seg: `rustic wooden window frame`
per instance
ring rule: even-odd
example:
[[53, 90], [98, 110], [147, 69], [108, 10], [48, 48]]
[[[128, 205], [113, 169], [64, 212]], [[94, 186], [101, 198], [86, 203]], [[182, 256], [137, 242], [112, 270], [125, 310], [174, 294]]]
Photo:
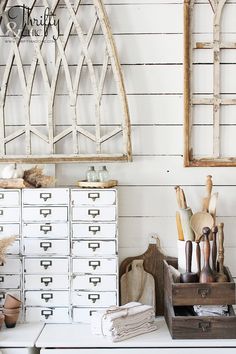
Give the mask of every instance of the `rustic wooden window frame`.
[[[129, 111], [123, 76], [119, 60], [108, 17], [102, 0], [93, 0], [93, 4], [96, 11], [95, 17], [94, 28], [91, 26], [89, 32], [82, 41], [83, 55], [84, 58], [79, 58], [80, 63], [77, 64], [82, 67], [84, 60], [88, 60], [88, 69], [91, 81], [94, 87], [96, 103], [97, 104], [95, 121], [96, 129], [95, 135], [91, 134], [77, 124], [74, 111], [74, 118], [71, 127], [55, 136], [53, 133], [53, 128], [54, 124], [52, 111], [48, 113], [48, 136], [41, 133], [31, 126], [30, 120], [29, 105], [25, 113], [25, 126], [8, 136], [5, 133], [5, 123], [4, 110], [7, 87], [14, 59], [20, 69], [21, 81], [25, 81], [22, 63], [18, 47], [22, 37], [14, 40], [14, 46], [13, 59], [9, 59], [6, 65], [6, 71], [3, 78], [2, 91], [0, 97], [0, 162], [39, 163], [47, 163], [99, 161], [132, 161], [131, 130]], [[101, 100], [105, 78], [108, 68], [109, 60], [113, 72], [122, 113], [121, 124], [111, 132], [101, 136], [100, 108], [99, 103]], [[87, 51], [92, 36], [93, 36], [97, 22], [99, 22], [103, 33], [106, 44], [106, 51], [102, 65], [101, 77], [96, 88], [93, 69], [93, 65]], [[26, 153], [23, 155], [6, 155], [6, 147], [7, 143], [22, 135], [23, 133], [26, 137]], [[106, 154], [101, 153], [101, 144], [106, 141], [117, 135], [122, 133], [123, 145], [122, 151], [118, 153]], [[33, 155], [31, 151], [31, 140], [30, 136], [32, 133], [50, 145], [50, 154], [38, 155]], [[96, 143], [96, 153], [92, 154], [79, 154], [76, 140], [79, 133]], [[55, 153], [54, 147], [57, 142], [68, 134], [72, 134], [73, 154], [68, 155]], [[82, 0], [75, 0], [73, 10], [71, 4], [70, 11], [71, 17], [67, 27], [72, 25], [73, 21], [79, 38], [84, 38], [78, 21], [76, 23], [76, 12], [75, 8], [80, 6]], [[44, 82], [49, 86], [49, 82], [40, 50], [40, 45], [35, 46], [35, 68], [38, 62], [42, 67], [42, 73]], [[55, 63], [62, 61], [68, 66], [64, 52], [68, 40], [64, 38], [62, 43], [59, 36], [59, 57]], [[1, 14], [8, 4], [8, 0], [3, 0], [0, 6]], [[51, 9], [56, 10], [61, 0], [54, 0]], [[29, 98], [32, 88], [27, 88], [25, 83], [25, 96]], [[52, 84], [54, 87], [54, 95], [57, 80], [57, 76]], [[32, 71], [31, 84], [34, 79], [35, 70]], [[73, 101], [71, 105], [71, 110], [76, 109]], [[43, 0], [45, 5], [49, 4], [48, 0]], [[34, 6], [37, 0], [33, 0], [32, 7]], [[70, 95], [75, 96], [74, 90]], [[65, 0], [65, 4], [71, 1]], [[69, 29], [67, 34], [69, 37]]]
[[[184, 167], [227, 167], [236, 166], [236, 157], [220, 158], [220, 108], [222, 104], [227, 105], [236, 105], [236, 99], [221, 99], [220, 94], [220, 51], [222, 48], [227, 49], [236, 49], [236, 43], [225, 43], [220, 41], [220, 23], [222, 11], [227, 0], [208, 0], [213, 12], [215, 13], [218, 4], [218, 11], [214, 19], [213, 38], [213, 43], [197, 43], [197, 49], [213, 49], [214, 53], [214, 59], [213, 63], [214, 67], [213, 98], [211, 99], [198, 99], [194, 101], [191, 90], [192, 84], [192, 57], [193, 47], [192, 42], [193, 8], [195, 4], [195, 0], [184, 0]], [[191, 144], [192, 114], [192, 108], [193, 104], [211, 104], [213, 108], [213, 156], [204, 158], [193, 158], [193, 152]]]

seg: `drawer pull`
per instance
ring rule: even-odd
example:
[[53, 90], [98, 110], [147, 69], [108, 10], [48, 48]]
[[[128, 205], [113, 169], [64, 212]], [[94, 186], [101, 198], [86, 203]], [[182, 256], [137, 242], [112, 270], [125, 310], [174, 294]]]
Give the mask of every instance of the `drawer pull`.
[[45, 319], [47, 319], [51, 316], [53, 315], [53, 310], [42, 310], [41, 313], [41, 315], [45, 317]]
[[100, 267], [101, 264], [100, 261], [89, 261], [89, 266], [93, 268], [93, 270], [96, 270], [97, 267]]
[[44, 267], [44, 269], [48, 269], [48, 267], [52, 266], [52, 261], [50, 260], [51, 261], [46, 260], [42, 260], [41, 262], [40, 260], [40, 266]]
[[1, 217], [4, 213], [4, 212], [1, 208], [0, 213]]
[[51, 209], [40, 209], [40, 215], [42, 215], [46, 218], [49, 214], [50, 216], [52, 212]]
[[0, 199], [4, 199], [4, 193], [0, 193]]
[[4, 266], [4, 262], [1, 262], [0, 265], [0, 267], [3, 267]]
[[5, 293], [0, 293], [0, 300], [4, 300], [5, 298]]
[[53, 294], [51, 293], [45, 293], [41, 294], [41, 299], [45, 300], [45, 302], [47, 302], [52, 299], [53, 299]]
[[0, 283], [3, 283], [4, 281], [4, 277], [2, 276], [0, 276]]
[[50, 193], [40, 193], [40, 198], [44, 200], [46, 203], [47, 199], [51, 199], [52, 198], [52, 194]]
[[3, 232], [4, 228], [3, 226], [0, 226], [0, 232]]
[[40, 225], [40, 231], [43, 231], [45, 235], [46, 233], [47, 235], [47, 233], [52, 231], [52, 226], [50, 225]]
[[90, 318], [91, 316], [98, 311], [95, 310], [90, 310], [89, 313]]
[[198, 295], [202, 296], [200, 297], [203, 298], [207, 298], [208, 296], [209, 294], [210, 296], [210, 288], [201, 288], [199, 289], [198, 290]]
[[88, 198], [94, 200], [92, 201], [97, 201], [95, 200], [100, 198], [100, 193], [88, 193]]
[[209, 332], [211, 328], [211, 323], [209, 322], [200, 322], [199, 324], [199, 328], [202, 329], [202, 332]]
[[43, 248], [44, 251], [46, 251], [50, 248], [52, 247], [52, 243], [50, 242], [40, 242], [40, 248]]
[[101, 228], [100, 226], [89, 226], [89, 232], [92, 232], [94, 235], [98, 232], [100, 232]]
[[88, 248], [92, 249], [94, 253], [99, 247], [100, 249], [100, 244], [98, 243], [88, 243]]
[[42, 277], [41, 279], [41, 283], [44, 283], [45, 286], [48, 286], [51, 282], [52, 284], [53, 280], [52, 277]]
[[89, 283], [91, 283], [95, 286], [97, 286], [98, 283], [101, 283], [101, 278], [99, 277], [90, 277], [89, 279]]
[[99, 215], [100, 215], [100, 210], [98, 209], [89, 209], [88, 211], [88, 215], [92, 216], [94, 218]]
[[100, 299], [100, 295], [98, 294], [89, 294], [88, 297], [89, 300], [92, 300], [93, 304], [94, 303], [98, 300]]

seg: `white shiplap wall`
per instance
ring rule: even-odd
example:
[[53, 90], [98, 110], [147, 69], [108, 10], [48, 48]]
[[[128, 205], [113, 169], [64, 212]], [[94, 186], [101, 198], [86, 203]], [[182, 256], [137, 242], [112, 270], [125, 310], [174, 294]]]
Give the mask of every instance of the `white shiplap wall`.
[[[234, 256], [236, 249], [236, 238], [235, 234], [236, 224], [236, 168], [183, 168], [183, 105], [182, 101], [183, 83], [183, 5], [181, 0], [106, 0], [105, 2], [120, 57], [125, 78], [132, 124], [133, 163], [111, 163], [107, 165], [112, 178], [119, 179], [120, 253], [120, 259], [143, 252], [147, 247], [150, 234], [154, 233], [159, 235], [163, 247], [169, 255], [177, 255], [177, 235], [175, 223], [175, 217], [176, 205], [174, 187], [177, 183], [184, 186], [189, 204], [195, 212], [200, 209], [201, 200], [204, 194], [205, 175], [212, 174], [215, 186], [213, 191], [219, 191], [220, 195], [218, 211], [219, 220], [225, 222], [226, 262], [231, 268], [236, 277], [236, 261]], [[88, 164], [59, 164], [54, 167], [58, 185], [69, 185], [74, 184], [76, 180], [84, 178]], [[208, 21], [207, 17], [202, 16], [203, 23]]]

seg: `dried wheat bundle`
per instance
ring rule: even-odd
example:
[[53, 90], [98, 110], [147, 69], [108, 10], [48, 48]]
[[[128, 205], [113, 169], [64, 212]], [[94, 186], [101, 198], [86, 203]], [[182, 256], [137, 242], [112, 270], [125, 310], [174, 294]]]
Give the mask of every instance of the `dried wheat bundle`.
[[8, 237], [0, 239], [0, 262], [3, 263], [4, 263], [5, 259], [5, 256], [7, 248], [12, 245], [16, 238], [15, 236], [12, 236]]
[[55, 178], [51, 176], [47, 176], [43, 175], [43, 168], [36, 165], [36, 166], [30, 169], [25, 171], [23, 177], [26, 182], [32, 187], [33, 186], [37, 188], [42, 187], [49, 187], [54, 185], [55, 183]]

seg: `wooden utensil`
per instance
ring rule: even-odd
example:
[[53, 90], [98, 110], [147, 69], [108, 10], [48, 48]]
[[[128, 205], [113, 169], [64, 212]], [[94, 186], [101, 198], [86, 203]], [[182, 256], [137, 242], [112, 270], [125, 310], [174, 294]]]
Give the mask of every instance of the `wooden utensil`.
[[216, 265], [217, 251], [217, 236], [218, 230], [217, 226], [214, 226], [212, 229], [213, 240], [212, 247], [212, 269], [215, 274], [217, 271]]
[[213, 194], [212, 195], [209, 202], [209, 209], [208, 207], [209, 212], [212, 216], [214, 221], [214, 226], [216, 222], [216, 208], [218, 197], [218, 192]]
[[176, 222], [178, 235], [178, 239], [182, 241], [184, 241], [184, 236], [181, 222], [180, 213], [178, 212], [176, 212]]
[[185, 194], [182, 188], [181, 187], [179, 191], [180, 197], [180, 203], [182, 207], [182, 209], [187, 209], [187, 204]]
[[180, 197], [180, 187], [178, 186], [175, 187], [176, 194], [176, 198], [179, 209], [183, 208], [182, 207]]
[[205, 212], [198, 212], [192, 215], [190, 222], [191, 226], [195, 234], [196, 240], [197, 241], [202, 235], [202, 231], [204, 227], [208, 227], [211, 229], [213, 226], [214, 222], [213, 218], [209, 213]]
[[181, 273], [180, 280], [183, 283], [193, 283], [198, 282], [199, 278], [197, 273], [193, 273], [191, 272], [192, 254], [192, 241], [188, 240], [187, 240], [185, 244], [185, 248], [186, 266], [186, 272], [182, 274]]
[[208, 212], [210, 199], [211, 198], [212, 188], [213, 187], [212, 176], [210, 175], [208, 175], [206, 179], [206, 197], [203, 198], [203, 204], [202, 211], [207, 212]]
[[203, 251], [204, 255], [204, 265], [200, 273], [199, 280], [200, 283], [208, 283], [215, 282], [215, 278], [212, 270], [209, 263], [210, 255], [210, 246], [209, 237], [210, 231], [211, 231], [209, 227], [204, 227], [202, 231], [203, 231], [204, 243]]
[[218, 226], [218, 257], [219, 269], [219, 273], [216, 274], [216, 281], [219, 282], [226, 282], [229, 280], [224, 272], [224, 233], [223, 229], [224, 227], [224, 223], [220, 223]]
[[192, 215], [193, 214], [191, 209], [190, 208], [186, 208], [184, 209], [180, 209], [179, 211], [181, 222], [183, 232], [183, 236], [185, 241], [188, 240], [194, 241], [195, 237], [190, 222]]

